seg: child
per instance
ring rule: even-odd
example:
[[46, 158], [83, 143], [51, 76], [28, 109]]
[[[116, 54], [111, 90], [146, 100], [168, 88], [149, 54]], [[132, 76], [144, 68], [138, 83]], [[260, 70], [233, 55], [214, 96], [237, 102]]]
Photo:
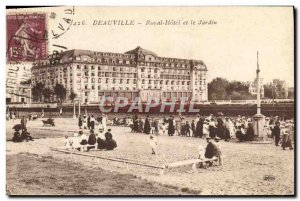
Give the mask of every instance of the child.
[[166, 132], [167, 128], [167, 125], [164, 121], [161, 126], [161, 129], [163, 133], [163, 136]]
[[149, 143], [152, 150], [152, 154], [155, 155], [156, 154], [155, 150], [156, 152], [157, 145], [156, 138], [155, 140], [154, 136], [150, 135], [150, 139]]
[[206, 121], [204, 121], [203, 128], [203, 138], [206, 139], [209, 135], [209, 123]]
[[220, 142], [219, 144], [220, 138], [219, 137], [215, 137], [214, 141], [215, 139], [215, 144], [218, 150], [218, 155], [219, 165], [222, 165], [222, 156], [221, 147]]
[[66, 149], [70, 149], [72, 146], [72, 141], [70, 140], [68, 136], [65, 136], [64, 142], [63, 142], [65, 150]]
[[[205, 150], [203, 146], [201, 145], [199, 145], [198, 148], [198, 159], [203, 160], [205, 159]], [[206, 164], [203, 162], [199, 164], [199, 168], [204, 168], [202, 167], [206, 168]]]
[[198, 158], [202, 160], [204, 160], [205, 159], [204, 148], [202, 145], [199, 145], [198, 148]]

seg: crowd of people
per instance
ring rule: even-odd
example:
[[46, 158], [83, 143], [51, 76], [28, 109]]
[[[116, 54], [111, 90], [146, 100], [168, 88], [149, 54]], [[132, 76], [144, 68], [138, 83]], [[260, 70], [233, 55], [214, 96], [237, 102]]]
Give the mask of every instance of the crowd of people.
[[11, 120], [15, 121], [17, 117], [17, 112], [15, 111], [7, 111], [6, 114], [6, 119], [7, 121]]
[[[197, 115], [195, 119], [189, 120], [179, 113], [178, 120], [172, 114], [169, 118], [163, 117], [163, 119], [147, 117], [146, 118], [140, 117], [136, 114], [131, 117], [126, 117], [122, 119], [123, 124], [131, 127], [132, 132], [157, 135], [162, 135], [166, 134], [170, 136], [178, 135], [176, 136], [188, 137], [205, 138], [209, 137], [213, 139], [217, 137], [225, 141], [229, 141], [232, 139], [236, 139], [240, 142], [256, 140], [255, 139], [253, 124], [253, 119], [248, 116], [225, 117], [222, 113], [219, 113], [215, 116], [212, 114], [208, 116], [203, 116]], [[294, 132], [294, 123], [292, 119], [287, 119], [285, 120], [281, 119], [277, 116], [273, 117], [265, 117], [265, 124], [263, 129], [264, 135], [274, 139], [276, 147], [281, 140], [282, 148], [290, 147], [291, 150]], [[117, 122], [118, 118], [114, 117], [114, 122]]]
[[65, 149], [75, 149], [81, 151], [85, 151], [83, 150], [89, 151], [90, 149], [107, 150], [112, 150], [116, 148], [117, 147], [117, 143], [116, 142], [113, 138], [111, 131], [111, 129], [108, 129], [106, 133], [104, 134], [104, 138], [101, 136], [103, 132], [97, 133], [92, 129], [91, 128], [89, 135], [88, 135], [82, 130], [81, 129], [78, 133], [74, 133], [73, 137], [71, 137], [65, 136], [64, 140], [63, 145]]
[[[225, 141], [229, 141], [236, 138], [239, 142], [249, 141], [253, 141], [255, 138], [253, 126], [253, 121], [251, 117], [242, 116], [230, 117], [224, 116], [221, 112], [214, 116], [215, 115], [204, 116], [196, 115], [195, 119], [187, 118], [180, 113], [176, 119], [173, 115], [161, 119], [148, 116], [145, 118], [136, 114], [122, 118], [114, 116], [111, 122], [106, 114], [102, 113], [95, 118], [93, 114], [80, 116], [79, 115], [78, 122], [79, 131], [75, 137], [85, 138], [86, 134], [82, 134], [82, 130], [89, 130], [92, 139], [96, 130], [100, 134], [105, 132], [105, 139], [94, 140], [86, 144], [92, 144], [99, 141], [99, 148], [107, 146], [103, 144], [109, 144], [110, 137], [106, 136], [112, 134], [107, 129], [108, 124], [117, 126], [121, 125], [131, 127], [131, 132], [138, 133], [151, 134], [152, 136], [157, 135], [161, 135], [191, 137], [207, 139], [208, 138], [215, 139], [216, 137]], [[280, 144], [284, 151], [287, 147], [293, 150], [294, 123], [292, 119], [283, 120], [277, 116], [273, 117], [266, 117], [263, 131], [265, 136], [273, 138], [276, 146]], [[15, 129], [13, 140], [15, 142], [33, 140], [26, 128], [27, 121], [25, 117], [22, 117], [21, 122], [21, 128]], [[80, 142], [82, 146], [86, 142]], [[111, 149], [111, 146], [109, 145], [107, 149]], [[152, 153], [155, 154], [154, 148]]]

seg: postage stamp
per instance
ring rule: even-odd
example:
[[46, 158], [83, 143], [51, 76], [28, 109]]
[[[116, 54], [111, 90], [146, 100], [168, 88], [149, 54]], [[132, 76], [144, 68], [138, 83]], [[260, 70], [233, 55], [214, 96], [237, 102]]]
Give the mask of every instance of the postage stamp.
[[39, 13], [23, 14], [17, 13], [19, 14], [7, 14], [6, 18], [7, 28], [7, 40], [6, 45], [7, 51], [7, 62], [16, 61], [33, 61], [37, 59], [43, 59], [47, 57], [47, 36], [46, 13]]

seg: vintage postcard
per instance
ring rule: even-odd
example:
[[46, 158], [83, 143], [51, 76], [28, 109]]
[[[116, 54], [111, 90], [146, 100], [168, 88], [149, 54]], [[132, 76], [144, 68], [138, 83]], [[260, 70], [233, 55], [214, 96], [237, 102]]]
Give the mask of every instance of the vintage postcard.
[[108, 7], [92, 6], [88, 7], [63, 6], [59, 7], [6, 8], [6, 174], [7, 196], [36, 195], [72, 196], [77, 195], [117, 196], [121, 195], [138, 196], [250, 196], [257, 195], [274, 196], [295, 196], [295, 157], [294, 126], [295, 122], [294, 69], [294, 7], [287, 6], [169, 7]]

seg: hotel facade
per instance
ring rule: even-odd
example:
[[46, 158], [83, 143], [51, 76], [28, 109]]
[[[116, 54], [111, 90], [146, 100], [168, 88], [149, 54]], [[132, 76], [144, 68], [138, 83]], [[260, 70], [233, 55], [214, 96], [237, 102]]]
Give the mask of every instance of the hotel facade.
[[[40, 82], [44, 83], [46, 87], [53, 89], [57, 83], [64, 85], [67, 91], [65, 102], [72, 102], [68, 97], [72, 91], [76, 93], [81, 103], [98, 103], [103, 96], [108, 97], [125, 97], [131, 100], [141, 96], [142, 101], [146, 101], [150, 97], [154, 97], [160, 99], [178, 99], [184, 97], [198, 101], [207, 101], [207, 83], [206, 79], [207, 73], [207, 68], [203, 61], [199, 60], [195, 60], [171, 58], [160, 57], [152, 51], [146, 50], [140, 47], [138, 47], [130, 51], [123, 53], [97, 52], [88, 50], [77, 50], [77, 49], [61, 52], [55, 52], [45, 60], [40, 60], [33, 64], [32, 70], [32, 84], [33, 86]], [[55, 100], [54, 96], [50, 99]]]

